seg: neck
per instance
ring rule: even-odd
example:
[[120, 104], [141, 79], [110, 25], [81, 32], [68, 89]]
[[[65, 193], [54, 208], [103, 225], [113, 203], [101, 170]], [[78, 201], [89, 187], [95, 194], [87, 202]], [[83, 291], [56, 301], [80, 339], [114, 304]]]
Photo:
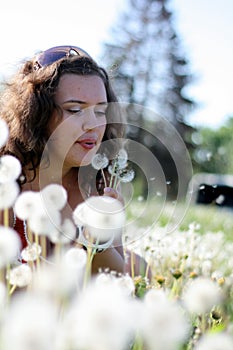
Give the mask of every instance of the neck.
[[[71, 168], [65, 172], [66, 171], [62, 172], [58, 169], [52, 169], [50, 167], [36, 169], [36, 176], [34, 180], [23, 185], [23, 191], [29, 190], [36, 191], [40, 191], [45, 187], [50, 184], [55, 183], [62, 185], [66, 190], [68, 195], [68, 204], [73, 208], [78, 204], [84, 200], [91, 195], [96, 195], [98, 194], [96, 190], [92, 190], [96, 188], [95, 179], [93, 179], [93, 183], [86, 181], [81, 181], [87, 179], [87, 174], [84, 169], [78, 168]], [[84, 171], [82, 174], [82, 169]]]
[[[36, 175], [34, 180], [32, 181], [29, 180], [23, 187], [25, 190], [25, 187], [29, 188], [29, 187], [33, 190], [38, 191], [42, 189], [48, 185], [52, 183], [56, 183], [61, 185], [65, 188], [67, 189], [75, 185], [77, 186], [78, 180], [78, 168], [70, 168], [69, 170], [63, 171], [62, 170], [49, 167], [44, 168], [40, 167], [36, 169]], [[27, 170], [26, 173], [28, 179], [32, 178], [31, 177], [31, 171]]]

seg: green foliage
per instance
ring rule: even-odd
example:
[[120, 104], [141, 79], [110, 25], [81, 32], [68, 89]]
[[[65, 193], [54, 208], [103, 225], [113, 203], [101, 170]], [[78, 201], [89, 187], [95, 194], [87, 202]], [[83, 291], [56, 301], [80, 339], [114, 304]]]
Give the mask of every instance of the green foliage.
[[135, 296], [139, 297], [140, 298], [144, 297], [145, 294], [148, 288], [148, 286], [147, 282], [145, 278], [141, 276], [139, 276], [134, 279], [135, 289]]
[[233, 145], [233, 117], [230, 117], [227, 121], [225, 125], [223, 125], [217, 129], [206, 128], [201, 128], [199, 132], [193, 135], [194, 140], [198, 145], [193, 155], [193, 163], [195, 172], [205, 172], [212, 173], [229, 174], [233, 173], [233, 151], [232, 153]]

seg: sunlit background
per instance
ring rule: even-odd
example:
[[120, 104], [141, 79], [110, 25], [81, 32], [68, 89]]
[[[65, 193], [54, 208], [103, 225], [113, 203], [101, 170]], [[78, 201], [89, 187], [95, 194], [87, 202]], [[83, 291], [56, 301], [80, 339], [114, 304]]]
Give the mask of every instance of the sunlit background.
[[[159, 161], [168, 181], [173, 180], [173, 191], [175, 187], [176, 167], [172, 166], [174, 160], [168, 155], [166, 143], [168, 139], [166, 129], [155, 120], [156, 113], [170, 122], [180, 134], [190, 154], [194, 174], [203, 173], [211, 173], [232, 174], [233, 168], [232, 144], [233, 120], [232, 86], [233, 76], [233, 52], [232, 48], [233, 26], [232, 16], [233, 10], [233, 0], [133, 0], [68, 0], [62, 4], [54, 0], [33, 3], [29, 0], [5, 2], [2, 6], [0, 24], [1, 32], [0, 79], [8, 77], [25, 58], [30, 58], [39, 51], [58, 45], [75, 45], [83, 48], [110, 72], [112, 67], [118, 67], [114, 72], [116, 83], [115, 88], [120, 101], [129, 102], [152, 108], [152, 120], [148, 121], [143, 115], [141, 122], [144, 128], [163, 137], [163, 145], [161, 150], [156, 137], [152, 139], [150, 135], [143, 135], [138, 128], [137, 134], [128, 134], [129, 138], [147, 147]], [[161, 23], [153, 12], [153, 6], [161, 9], [163, 5], [166, 13]], [[179, 41], [178, 52], [174, 49], [176, 45], [167, 32], [175, 34]], [[220, 180], [206, 178], [207, 183]], [[157, 30], [161, 30], [161, 35], [154, 34]], [[128, 19], [124, 19], [124, 13], [128, 14]], [[147, 29], [151, 36], [147, 38]], [[187, 184], [191, 176], [187, 175]], [[133, 121], [128, 118], [128, 125]], [[137, 13], [136, 7], [141, 8]], [[170, 141], [174, 143], [174, 136]], [[233, 181], [226, 183], [233, 185]], [[133, 88], [128, 85], [133, 83]], [[133, 90], [135, 95], [130, 95]], [[158, 132], [161, 126], [162, 132]]]
[[[0, 74], [4, 76], [12, 71], [20, 60], [25, 57], [29, 57], [39, 50], [62, 44], [73, 44], [83, 47], [97, 59], [100, 55], [104, 41], [111, 41], [111, 29], [122, 11], [127, 5], [127, 0], [68, 0], [61, 3], [54, 0], [32, 2], [28, 0], [11, 0], [2, 2], [0, 23], [1, 37]], [[174, 16], [176, 28], [184, 47], [186, 55], [190, 62], [192, 70], [196, 77], [196, 81], [189, 87], [189, 94], [199, 102], [199, 106], [189, 118], [191, 125], [205, 125], [213, 127], [219, 127], [233, 111], [232, 98], [233, 64], [233, 52], [232, 47], [233, 25], [232, 17], [233, 9], [233, 0], [170, 0], [170, 7]]]
[[[1, 31], [0, 81], [10, 76], [21, 61], [32, 56], [37, 52], [58, 45], [77, 45], [89, 52], [101, 65], [108, 68], [113, 76], [120, 98], [129, 102], [127, 112], [128, 139], [125, 166], [129, 168], [130, 182], [121, 183], [121, 192], [128, 194], [126, 202], [127, 225], [123, 227], [123, 245], [127, 260], [131, 258], [130, 276], [105, 268], [95, 280], [90, 277], [91, 262], [97, 250], [84, 250], [73, 244], [77, 231], [72, 225], [52, 226], [47, 214], [57, 217], [63, 196], [56, 185], [42, 191], [50, 191], [50, 197], [29, 191], [28, 199], [19, 190], [14, 167], [0, 159], [0, 210], [4, 225], [0, 227], [0, 350], [16, 350], [47, 349], [52, 350], [83, 349], [94, 350], [153, 349], [214, 349], [233, 350], [233, 344], [233, 240], [233, 222], [232, 218], [233, 198], [233, 105], [232, 101], [233, 61], [232, 39], [233, 35], [233, 0], [67, 0], [62, 2], [53, 0], [6, 0], [1, 5], [0, 27]], [[23, 264], [19, 263], [20, 242], [17, 234], [9, 226], [9, 207], [14, 206], [16, 216], [29, 219], [25, 225], [25, 237], [32, 241], [22, 252]], [[136, 253], [144, 258], [147, 265], [137, 274], [133, 262]], [[46, 259], [46, 241], [53, 243], [55, 255]], [[7, 140], [8, 128], [0, 124], [3, 132], [0, 138], [1, 148]], [[83, 222], [90, 229], [89, 210]], [[126, 46], [120, 47], [120, 39], [129, 39]], [[43, 210], [46, 197], [51, 210]], [[122, 20], [122, 13], [128, 10], [128, 20]], [[176, 40], [177, 36], [182, 46], [177, 52]], [[144, 9], [143, 13], [135, 11], [137, 6]], [[156, 16], [157, 24], [151, 13], [153, 7]], [[117, 37], [112, 30], [121, 28]], [[148, 108], [148, 103], [155, 102], [154, 108]], [[82, 213], [83, 208], [77, 207], [76, 213]], [[90, 223], [95, 225], [95, 214]], [[70, 247], [68, 237], [73, 240]], [[151, 279], [147, 278], [151, 269]], [[155, 107], [161, 108], [159, 114]]]

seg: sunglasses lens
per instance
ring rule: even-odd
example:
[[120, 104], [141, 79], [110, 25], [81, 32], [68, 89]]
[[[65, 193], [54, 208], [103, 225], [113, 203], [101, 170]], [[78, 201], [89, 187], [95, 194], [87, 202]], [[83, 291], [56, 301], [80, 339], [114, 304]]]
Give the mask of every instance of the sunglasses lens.
[[83, 50], [77, 47], [67, 46], [59, 46], [57, 47], [51, 48], [43, 52], [38, 56], [37, 61], [40, 67], [43, 67], [51, 64], [63, 58], [77, 55], [80, 56], [85, 56], [90, 58], [89, 54]]
[[37, 61], [42, 67], [53, 63], [65, 57], [66, 56], [65, 52], [53, 52], [47, 53], [45, 52], [41, 54], [41, 57], [40, 55]]

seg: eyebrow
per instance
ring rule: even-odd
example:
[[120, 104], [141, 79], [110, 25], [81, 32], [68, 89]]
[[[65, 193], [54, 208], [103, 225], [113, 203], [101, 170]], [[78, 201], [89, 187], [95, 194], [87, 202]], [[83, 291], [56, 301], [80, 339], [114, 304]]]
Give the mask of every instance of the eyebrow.
[[[88, 102], [80, 100], [75, 100], [71, 99], [71, 100], [64, 101], [63, 104], [70, 103], [72, 103], [85, 104], [83, 105], [88, 104]], [[108, 102], [106, 101], [102, 101], [104, 102], [100, 102], [95, 105], [106, 105], [107, 107]]]

